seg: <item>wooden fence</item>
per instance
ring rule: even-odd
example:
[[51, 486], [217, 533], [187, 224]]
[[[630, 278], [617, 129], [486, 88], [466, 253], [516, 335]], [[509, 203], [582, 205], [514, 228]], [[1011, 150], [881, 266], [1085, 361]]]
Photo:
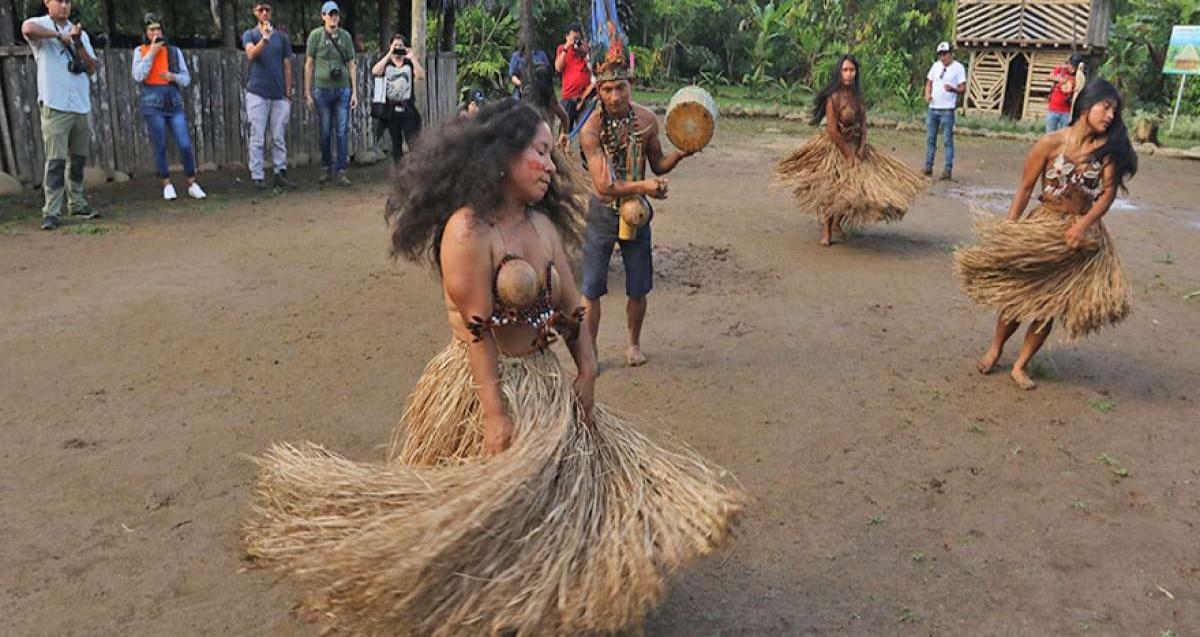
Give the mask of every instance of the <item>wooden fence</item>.
[[[242, 50], [183, 50], [192, 79], [190, 88], [182, 90], [197, 163], [208, 168], [242, 166], [247, 162], [248, 123], [246, 119], [244, 89], [248, 63]], [[89, 163], [111, 174], [116, 170], [133, 176], [154, 173], [154, 153], [140, 110], [139, 87], [132, 79], [132, 50], [98, 50], [102, 66], [92, 79], [92, 141]], [[27, 184], [39, 184], [42, 179], [44, 156], [37, 99], [36, 66], [28, 47], [0, 47], [0, 155], [3, 170]], [[428, 55], [426, 81], [417, 83], [418, 107], [427, 126], [455, 112], [457, 105], [457, 59], [452, 51]], [[305, 155], [315, 162], [319, 157], [317, 111], [309, 108], [302, 97], [304, 54], [295, 55], [292, 66], [296, 93], [286, 134], [290, 161]], [[359, 104], [350, 114], [350, 155], [377, 143], [375, 121], [369, 117], [371, 84], [370, 69], [376, 60], [358, 56]], [[177, 162], [173, 144], [169, 144], [173, 163]]]

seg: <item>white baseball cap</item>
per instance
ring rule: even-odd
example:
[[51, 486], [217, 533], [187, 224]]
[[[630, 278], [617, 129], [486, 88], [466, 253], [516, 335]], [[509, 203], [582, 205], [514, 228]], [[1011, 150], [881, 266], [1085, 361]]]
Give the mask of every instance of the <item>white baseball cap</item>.
[[940, 53], [949, 52], [952, 50], [950, 42], [942, 41], [944, 42], [939, 43], [936, 48], [936, 52], [940, 54]]

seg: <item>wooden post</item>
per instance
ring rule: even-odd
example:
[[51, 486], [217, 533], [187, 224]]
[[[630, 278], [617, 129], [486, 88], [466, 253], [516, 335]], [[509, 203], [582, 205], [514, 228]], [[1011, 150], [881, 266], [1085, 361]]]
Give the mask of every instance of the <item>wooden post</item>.
[[[16, 160], [13, 145], [12, 130], [9, 120], [7, 109], [8, 100], [5, 95], [3, 59], [0, 59], [0, 141], [3, 151], [1, 169], [16, 176]], [[13, 6], [10, 0], [0, 0], [0, 46], [14, 46], [16, 26], [14, 20]]]

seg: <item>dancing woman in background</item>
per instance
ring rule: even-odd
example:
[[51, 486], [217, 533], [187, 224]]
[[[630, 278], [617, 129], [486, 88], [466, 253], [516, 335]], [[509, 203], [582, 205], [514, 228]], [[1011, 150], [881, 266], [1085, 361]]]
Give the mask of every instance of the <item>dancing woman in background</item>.
[[794, 195], [802, 210], [815, 215], [822, 223], [821, 245], [831, 246], [834, 233], [872, 223], [899, 221], [904, 215], [908, 207], [925, 186], [926, 180], [903, 164], [868, 144], [866, 113], [861, 94], [859, 62], [852, 54], [845, 54], [837, 62], [828, 85], [814, 97], [810, 124], [817, 127], [824, 118], [826, 127], [777, 166], [776, 175], [783, 182], [793, 186]]

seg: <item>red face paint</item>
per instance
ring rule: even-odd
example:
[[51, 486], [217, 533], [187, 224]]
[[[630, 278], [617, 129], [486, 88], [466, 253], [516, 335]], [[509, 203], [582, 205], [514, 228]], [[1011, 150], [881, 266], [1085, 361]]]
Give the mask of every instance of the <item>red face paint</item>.
[[549, 169], [545, 163], [539, 160], [527, 160], [527, 167], [532, 170], [536, 171], [545, 172], [549, 172]]

